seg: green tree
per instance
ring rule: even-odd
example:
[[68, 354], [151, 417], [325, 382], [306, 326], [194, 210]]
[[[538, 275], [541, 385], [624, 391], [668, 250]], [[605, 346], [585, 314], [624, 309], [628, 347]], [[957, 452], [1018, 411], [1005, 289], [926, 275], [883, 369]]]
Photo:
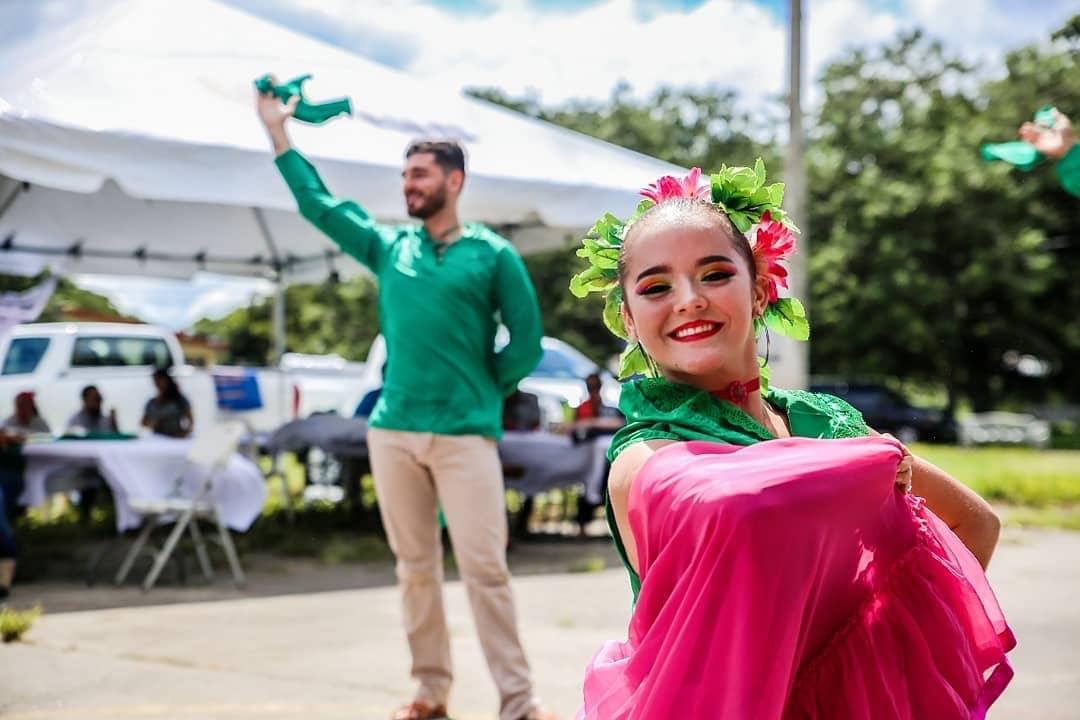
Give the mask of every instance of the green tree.
[[[376, 289], [372, 278], [362, 276], [347, 281], [292, 285], [286, 289], [286, 346], [289, 351], [316, 354], [336, 353], [349, 360], [363, 361], [378, 330]], [[228, 362], [258, 365], [267, 364], [272, 358], [272, 299], [268, 298], [237, 309], [220, 319], [201, 319], [195, 325], [195, 333], [227, 341], [229, 347]]]
[[951, 408], [965, 398], [977, 409], [987, 409], [1007, 398], [1010, 390], [1030, 392], [1003, 360], [1010, 351], [1050, 359], [1061, 372], [1075, 342], [1066, 326], [1080, 309], [1077, 292], [1066, 287], [1075, 267], [1075, 253], [1058, 253], [1054, 237], [1076, 238], [1078, 205], [1057, 188], [1048, 169], [1026, 175], [982, 162], [978, 154], [979, 143], [1012, 137], [1018, 124], [1047, 101], [1071, 113], [1080, 88], [1076, 56], [1059, 47], [1023, 49], [1010, 55], [1006, 79], [980, 85], [972, 69], [949, 57], [939, 44], [914, 31], [875, 51], [860, 50], [826, 68], [821, 82], [824, 98], [808, 154], [810, 181], [809, 228], [813, 245], [809, 272], [813, 334], [811, 364], [815, 373], [870, 374], [945, 384]]
[[[112, 317], [119, 321], [138, 322], [138, 318], [119, 311], [107, 297], [79, 287], [66, 277], [59, 277], [56, 288], [37, 321], [42, 322], [55, 322], [63, 319], [65, 312], [75, 310], [92, 311], [104, 317]], [[47, 271], [32, 277], [0, 274], [0, 292], [11, 291], [20, 292], [35, 286], [50, 277]]]

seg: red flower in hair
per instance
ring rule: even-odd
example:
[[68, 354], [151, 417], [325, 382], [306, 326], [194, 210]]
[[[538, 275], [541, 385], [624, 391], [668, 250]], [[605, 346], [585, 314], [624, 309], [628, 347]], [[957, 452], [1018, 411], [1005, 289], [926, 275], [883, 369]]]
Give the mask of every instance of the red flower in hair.
[[789, 271], [779, 262], [786, 259], [795, 252], [796, 240], [794, 233], [780, 222], [774, 221], [766, 210], [757, 226], [751, 241], [757, 275], [767, 277], [769, 281], [769, 304], [776, 302], [779, 297], [779, 288], [788, 288], [787, 276]]
[[673, 176], [664, 176], [641, 191], [641, 195], [652, 200], [657, 204], [671, 199], [684, 197], [707, 201], [711, 200], [711, 183], [707, 177], [702, 181], [700, 168], [694, 167], [684, 179], [680, 180]]

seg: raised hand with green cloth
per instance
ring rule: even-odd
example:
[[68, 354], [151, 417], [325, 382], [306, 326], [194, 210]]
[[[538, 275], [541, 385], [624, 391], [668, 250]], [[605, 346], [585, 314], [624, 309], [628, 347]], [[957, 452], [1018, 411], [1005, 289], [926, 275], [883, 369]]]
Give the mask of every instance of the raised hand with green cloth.
[[980, 149], [983, 158], [989, 161], [1005, 161], [1024, 171], [1029, 171], [1046, 159], [1056, 160], [1056, 172], [1063, 189], [1072, 195], [1080, 197], [1080, 154], [1069, 118], [1053, 106], [1044, 106], [1035, 113], [1034, 121], [1024, 123], [1019, 129], [1020, 140], [1001, 143], [984, 144]]
[[273, 95], [283, 103], [293, 103], [293, 117], [304, 122], [315, 124], [321, 124], [340, 114], [352, 115], [351, 101], [347, 97], [313, 104], [306, 97], [302, 85], [312, 77], [309, 73], [279, 84], [274, 75], [267, 73], [255, 80], [254, 85], [260, 93]]

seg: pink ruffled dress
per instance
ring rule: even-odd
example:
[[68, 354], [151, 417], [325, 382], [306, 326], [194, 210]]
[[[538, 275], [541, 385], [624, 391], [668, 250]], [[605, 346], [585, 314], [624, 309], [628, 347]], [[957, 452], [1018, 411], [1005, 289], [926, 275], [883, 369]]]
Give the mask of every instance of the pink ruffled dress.
[[698, 441], [676, 443], [657, 451], [636, 476], [629, 500], [629, 524], [636, 542], [642, 586], [625, 641], [605, 644], [587, 669], [580, 720], [804, 720], [981, 719], [1013, 675], [1005, 655], [1016, 643], [978, 562], [947, 527], [916, 498], [899, 492], [894, 477], [902, 453], [896, 442], [880, 437], [823, 440], [792, 438], [741, 446]]

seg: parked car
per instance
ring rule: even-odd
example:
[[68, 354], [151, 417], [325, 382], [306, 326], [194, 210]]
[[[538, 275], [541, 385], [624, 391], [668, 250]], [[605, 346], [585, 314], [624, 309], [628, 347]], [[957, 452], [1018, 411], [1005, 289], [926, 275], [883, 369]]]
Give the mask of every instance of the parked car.
[[588, 394], [584, 380], [590, 374], [599, 374], [601, 378], [601, 398], [605, 404], [617, 407], [622, 386], [608, 371], [603, 369], [578, 350], [564, 341], [549, 336], [541, 339], [543, 354], [536, 368], [518, 384], [520, 390], [536, 394], [554, 396], [571, 408], [576, 408], [587, 399]]
[[26, 390], [35, 392], [39, 409], [55, 435], [62, 434], [70, 417], [79, 409], [81, 388], [95, 384], [104, 396], [106, 409], [115, 409], [120, 430], [131, 433], [139, 428], [146, 401], [155, 393], [150, 374], [158, 367], [168, 367], [191, 404], [197, 429], [201, 420], [232, 412], [248, 422], [257, 434], [271, 431], [289, 420], [322, 411], [350, 413], [361, 395], [362, 367], [334, 357], [286, 356], [280, 368], [216, 367], [209, 371], [188, 365], [175, 335], [170, 330], [150, 325], [115, 323], [73, 323], [20, 324], [0, 339], [0, 418], [11, 414], [16, 393]]
[[905, 444], [921, 441], [930, 442], [957, 442], [957, 423], [941, 411], [913, 406], [899, 394], [879, 384], [838, 382], [823, 382], [810, 385], [811, 391], [834, 395], [848, 402], [862, 413], [868, 425], [879, 432], [891, 434]]
[[966, 446], [989, 444], [1003, 444], [1026, 445], [1041, 449], [1049, 447], [1051, 436], [1050, 422], [1036, 418], [1034, 415], [1008, 412], [988, 412], [967, 416], [960, 422], [959, 433], [960, 444]]

